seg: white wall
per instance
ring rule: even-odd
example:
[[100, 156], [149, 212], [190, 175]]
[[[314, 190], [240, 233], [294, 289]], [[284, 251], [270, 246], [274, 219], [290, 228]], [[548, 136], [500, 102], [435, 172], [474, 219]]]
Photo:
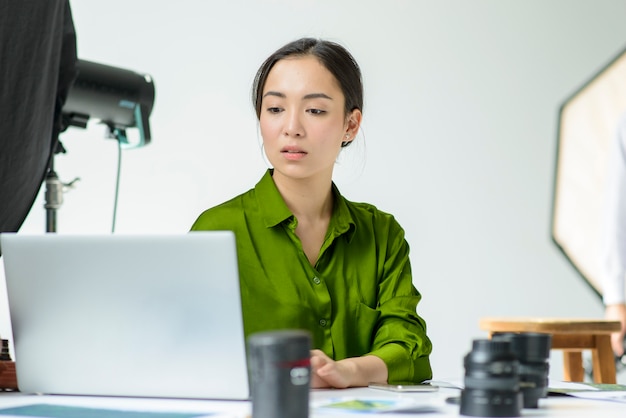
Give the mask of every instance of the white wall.
[[[471, 347], [471, 339], [486, 336], [478, 327], [479, 317], [500, 315], [601, 317], [602, 304], [551, 242], [550, 223], [558, 109], [563, 101], [626, 45], [626, 2], [619, 0], [488, 1], [256, 0], [155, 2], [147, 0], [72, 1], [80, 58], [151, 74], [156, 84], [156, 103], [151, 119], [153, 143], [146, 148], [124, 151], [117, 232], [186, 232], [200, 211], [254, 186], [266, 167], [260, 151], [256, 122], [249, 97], [252, 78], [263, 59], [278, 47], [305, 34], [339, 41], [351, 50], [363, 68], [366, 91], [363, 129], [356, 146], [346, 149], [335, 179], [343, 194], [354, 201], [367, 201], [398, 216], [411, 244], [415, 286], [424, 294], [419, 311], [427, 321], [434, 346], [432, 360], [436, 378], [456, 378], [462, 374], [462, 358]], [[116, 164], [116, 143], [104, 139], [98, 125], [86, 130], [72, 128], [60, 137], [69, 153], [57, 157], [57, 172], [64, 182], [80, 176], [76, 189], [67, 194], [58, 216], [58, 232], [110, 232]], [[40, 197], [20, 231], [44, 232], [45, 211]], [[7, 303], [0, 298], [0, 335], [10, 334]], [[553, 377], [560, 377], [560, 357], [552, 361]]]

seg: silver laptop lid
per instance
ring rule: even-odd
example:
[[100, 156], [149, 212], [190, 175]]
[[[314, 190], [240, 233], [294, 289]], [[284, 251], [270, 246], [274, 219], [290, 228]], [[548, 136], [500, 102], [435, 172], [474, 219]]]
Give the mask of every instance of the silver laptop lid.
[[235, 242], [233, 232], [215, 231], [172, 235], [26, 235], [5, 233], [0, 235], [13, 333], [18, 384], [22, 392], [60, 394], [225, 399], [247, 399], [249, 394]]

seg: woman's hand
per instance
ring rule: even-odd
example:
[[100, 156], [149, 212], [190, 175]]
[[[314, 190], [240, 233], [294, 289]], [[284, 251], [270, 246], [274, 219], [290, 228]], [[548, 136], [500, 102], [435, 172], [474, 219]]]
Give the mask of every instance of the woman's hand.
[[381, 359], [375, 356], [366, 356], [353, 358], [349, 358], [337, 361], [333, 360], [320, 350], [311, 350], [311, 388], [342, 388], [362, 386], [366, 386], [371, 382], [386, 382], [388, 373], [386, 365]]

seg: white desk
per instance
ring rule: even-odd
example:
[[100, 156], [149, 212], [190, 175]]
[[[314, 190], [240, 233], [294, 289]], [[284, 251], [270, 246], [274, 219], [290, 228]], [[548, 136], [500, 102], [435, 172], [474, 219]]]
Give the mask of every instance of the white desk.
[[[186, 412], [213, 413], [212, 418], [224, 417], [241, 418], [249, 416], [251, 412], [250, 402], [241, 401], [237, 402], [164, 399], [54, 396], [28, 395], [19, 393], [0, 393], [0, 409], [35, 404], [48, 404], [122, 410], [161, 412]], [[319, 418], [368, 416], [403, 417], [459, 417], [459, 407], [445, 403], [445, 398], [459, 394], [459, 390], [443, 389], [434, 393], [399, 394], [364, 388], [341, 390], [314, 390], [311, 394], [311, 403], [330, 398], [344, 397], [371, 398], [417, 397], [421, 399], [430, 399], [442, 408], [436, 413], [387, 413], [383, 414], [323, 413], [313, 410], [310, 417]], [[563, 397], [550, 397], [539, 401], [540, 407], [536, 409], [524, 409], [521, 417], [547, 417], [580, 418], [598, 417], [607, 418], [624, 418], [626, 414], [626, 404], [607, 401], [600, 401]]]

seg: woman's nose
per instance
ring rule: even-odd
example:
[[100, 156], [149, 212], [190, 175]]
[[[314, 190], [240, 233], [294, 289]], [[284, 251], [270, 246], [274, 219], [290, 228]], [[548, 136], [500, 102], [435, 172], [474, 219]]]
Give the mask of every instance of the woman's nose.
[[284, 134], [287, 136], [301, 137], [305, 133], [298, 112], [287, 112], [285, 123]]

